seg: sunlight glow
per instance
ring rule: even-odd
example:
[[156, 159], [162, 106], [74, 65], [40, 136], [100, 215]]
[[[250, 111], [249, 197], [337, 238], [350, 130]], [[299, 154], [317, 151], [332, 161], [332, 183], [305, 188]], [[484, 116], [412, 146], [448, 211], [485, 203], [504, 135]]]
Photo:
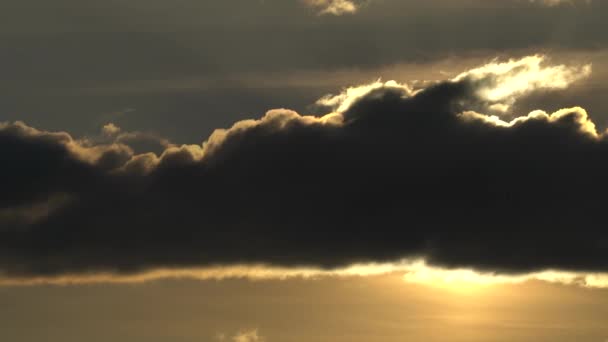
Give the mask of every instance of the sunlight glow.
[[592, 68], [590, 64], [579, 66], [553, 65], [546, 65], [547, 58], [542, 55], [532, 55], [517, 60], [513, 59], [503, 62], [493, 61], [481, 67], [469, 70], [457, 76], [453, 81], [457, 82], [465, 80], [470, 80], [475, 83], [478, 95], [482, 99], [492, 103], [491, 108], [504, 113], [516, 102], [517, 98], [539, 90], [553, 90], [566, 89], [573, 83], [591, 75]]
[[63, 275], [51, 277], [33, 277], [20, 278], [0, 276], [0, 286], [53, 284], [58, 285], [68, 285], [98, 283], [139, 283], [167, 279], [217, 280], [232, 279], [245, 279], [254, 281], [267, 280], [308, 279], [362, 277], [369, 277], [387, 275], [402, 275], [403, 282], [439, 288], [459, 293], [477, 291], [496, 285], [505, 284], [517, 284], [535, 280], [546, 282], [590, 288], [608, 288], [608, 273], [581, 273], [550, 270], [520, 275], [511, 275], [479, 272], [475, 270], [466, 268], [456, 269], [447, 269], [429, 265], [422, 259], [417, 260], [404, 260], [392, 263], [374, 263], [356, 264], [344, 268], [329, 270], [301, 267], [293, 268], [258, 265], [211, 266], [203, 268], [179, 269], [161, 269], [133, 274], [98, 273], [79, 275]]

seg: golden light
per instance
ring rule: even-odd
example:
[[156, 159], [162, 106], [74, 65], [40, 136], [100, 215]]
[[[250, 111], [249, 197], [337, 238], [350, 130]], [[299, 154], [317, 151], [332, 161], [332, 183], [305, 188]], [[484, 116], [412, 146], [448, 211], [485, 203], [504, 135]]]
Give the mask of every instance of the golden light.
[[449, 269], [429, 265], [421, 259], [388, 263], [374, 263], [356, 264], [338, 269], [328, 270], [311, 267], [280, 267], [265, 265], [222, 265], [199, 268], [158, 269], [132, 274], [118, 274], [107, 272], [80, 274], [69, 274], [54, 276], [17, 278], [0, 274], [0, 286], [53, 284], [60, 285], [67, 285], [97, 283], [139, 283], [167, 279], [221, 280], [226, 279], [246, 279], [254, 281], [260, 280], [313, 279], [327, 278], [370, 277], [388, 275], [398, 275], [406, 283], [422, 285], [462, 294], [472, 293], [490, 289], [495, 285], [524, 283], [532, 280], [591, 288], [608, 288], [608, 273], [589, 273], [549, 270], [518, 275], [511, 275], [482, 272], [467, 268]]

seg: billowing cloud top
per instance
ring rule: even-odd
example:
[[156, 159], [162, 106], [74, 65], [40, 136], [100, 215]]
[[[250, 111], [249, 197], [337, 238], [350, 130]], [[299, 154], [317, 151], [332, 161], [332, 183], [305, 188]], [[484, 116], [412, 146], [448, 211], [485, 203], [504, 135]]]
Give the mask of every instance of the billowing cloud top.
[[[0, 124], [0, 155], [4, 156], [0, 177], [4, 182], [0, 198], [0, 270], [7, 277], [60, 276], [64, 274], [99, 272], [128, 273], [151, 269], [263, 263], [282, 267], [307, 266], [331, 268], [365, 262], [387, 262], [409, 258], [422, 258], [432, 265], [473, 268], [493, 272], [523, 273], [538, 270], [607, 271], [608, 234], [601, 226], [608, 156], [607, 135], [598, 131], [585, 110], [577, 107], [550, 113], [539, 111], [506, 120], [489, 114], [512, 106], [516, 100], [536, 91], [561, 89], [591, 72], [591, 66], [548, 66], [541, 55], [522, 59], [492, 63], [418, 90], [396, 82], [382, 82], [346, 89], [341, 94], [323, 97], [317, 104], [331, 108], [325, 116], [304, 116], [284, 108], [270, 111], [260, 119], [236, 122], [231, 128], [216, 131], [202, 144], [177, 146], [158, 137], [126, 132], [115, 125], [105, 125], [101, 139], [78, 140], [65, 133], [40, 131], [21, 122]], [[159, 153], [142, 153], [146, 145], [134, 145], [142, 139], [154, 142]]]

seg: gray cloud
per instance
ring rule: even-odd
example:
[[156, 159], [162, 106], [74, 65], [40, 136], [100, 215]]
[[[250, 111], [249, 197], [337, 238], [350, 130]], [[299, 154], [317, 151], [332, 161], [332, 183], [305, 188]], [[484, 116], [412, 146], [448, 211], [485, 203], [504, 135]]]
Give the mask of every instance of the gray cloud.
[[303, 0], [303, 3], [308, 6], [317, 10], [320, 15], [335, 15], [352, 14], [358, 11], [360, 5], [359, 1], [345, 0]]
[[[539, 79], [533, 58], [524, 69], [518, 60], [486, 66], [419, 90], [394, 82], [356, 88], [326, 103], [335, 111], [322, 117], [304, 116], [286, 109], [271, 110], [262, 119], [239, 121], [227, 130], [216, 130], [204, 144], [167, 147], [162, 154], [138, 154], [123, 141], [92, 145], [67, 134], [36, 130], [22, 123], [4, 123], [0, 128], [0, 153], [4, 161], [0, 179], [10, 180], [1, 193], [0, 268], [8, 276], [32, 276], [105, 271], [130, 272], [151, 269], [227, 264], [260, 263], [288, 266], [309, 265], [333, 268], [358, 262], [381, 262], [421, 256], [434, 265], [469, 267], [496, 272], [523, 272], [551, 268], [581, 271], [604, 271], [608, 236], [596, 224], [602, 222], [603, 178], [608, 169], [606, 136], [598, 130], [582, 108], [565, 109], [552, 114], [536, 111], [508, 122], [481, 113], [506, 99], [486, 91], [489, 84], [506, 97], [560, 85], [552, 81], [572, 76], [573, 66], [542, 67]], [[23, 210], [44, 213], [24, 220]], [[535, 89], [510, 88], [524, 84]], [[530, 82], [512, 81], [514, 76]]]

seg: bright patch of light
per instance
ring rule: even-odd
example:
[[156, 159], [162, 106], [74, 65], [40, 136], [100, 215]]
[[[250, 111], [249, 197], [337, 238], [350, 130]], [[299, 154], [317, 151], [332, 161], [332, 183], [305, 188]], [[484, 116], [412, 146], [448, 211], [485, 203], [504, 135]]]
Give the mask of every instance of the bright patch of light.
[[48, 284], [65, 285], [99, 283], [140, 283], [164, 279], [224, 280], [229, 279], [269, 280], [370, 277], [386, 275], [402, 275], [404, 282], [446, 289], [461, 292], [479, 290], [493, 285], [522, 283], [533, 280], [592, 288], [608, 288], [608, 273], [594, 273], [568, 272], [551, 270], [519, 275], [510, 275], [479, 272], [475, 270], [466, 268], [456, 269], [447, 269], [428, 265], [424, 260], [403, 260], [398, 262], [388, 263], [375, 263], [357, 264], [335, 270], [325, 270], [317, 268], [295, 268], [253, 265], [213, 266], [203, 268], [181, 269], [162, 269], [127, 275], [123, 274], [102, 273], [79, 275], [67, 275], [52, 277], [28, 277], [23, 279], [0, 276], [0, 285], [31, 285]]
[[373, 92], [381, 89], [392, 90], [402, 93], [404, 97], [412, 96], [414, 92], [407, 84], [401, 84], [393, 80], [385, 82], [379, 80], [369, 84], [351, 87], [347, 88], [337, 95], [328, 95], [316, 101], [316, 104], [322, 106], [331, 108], [338, 113], [344, 113], [355, 103]]
[[517, 60], [512, 59], [501, 63], [495, 61], [478, 68], [467, 71], [455, 77], [453, 81], [457, 82], [469, 80], [474, 84], [477, 93], [480, 98], [491, 103], [495, 109], [503, 112], [516, 102], [517, 98], [541, 90], [555, 90], [564, 89], [574, 82], [589, 76], [592, 70], [591, 65], [575, 66], [557, 65], [545, 66], [546, 57], [541, 55], [533, 55]]

